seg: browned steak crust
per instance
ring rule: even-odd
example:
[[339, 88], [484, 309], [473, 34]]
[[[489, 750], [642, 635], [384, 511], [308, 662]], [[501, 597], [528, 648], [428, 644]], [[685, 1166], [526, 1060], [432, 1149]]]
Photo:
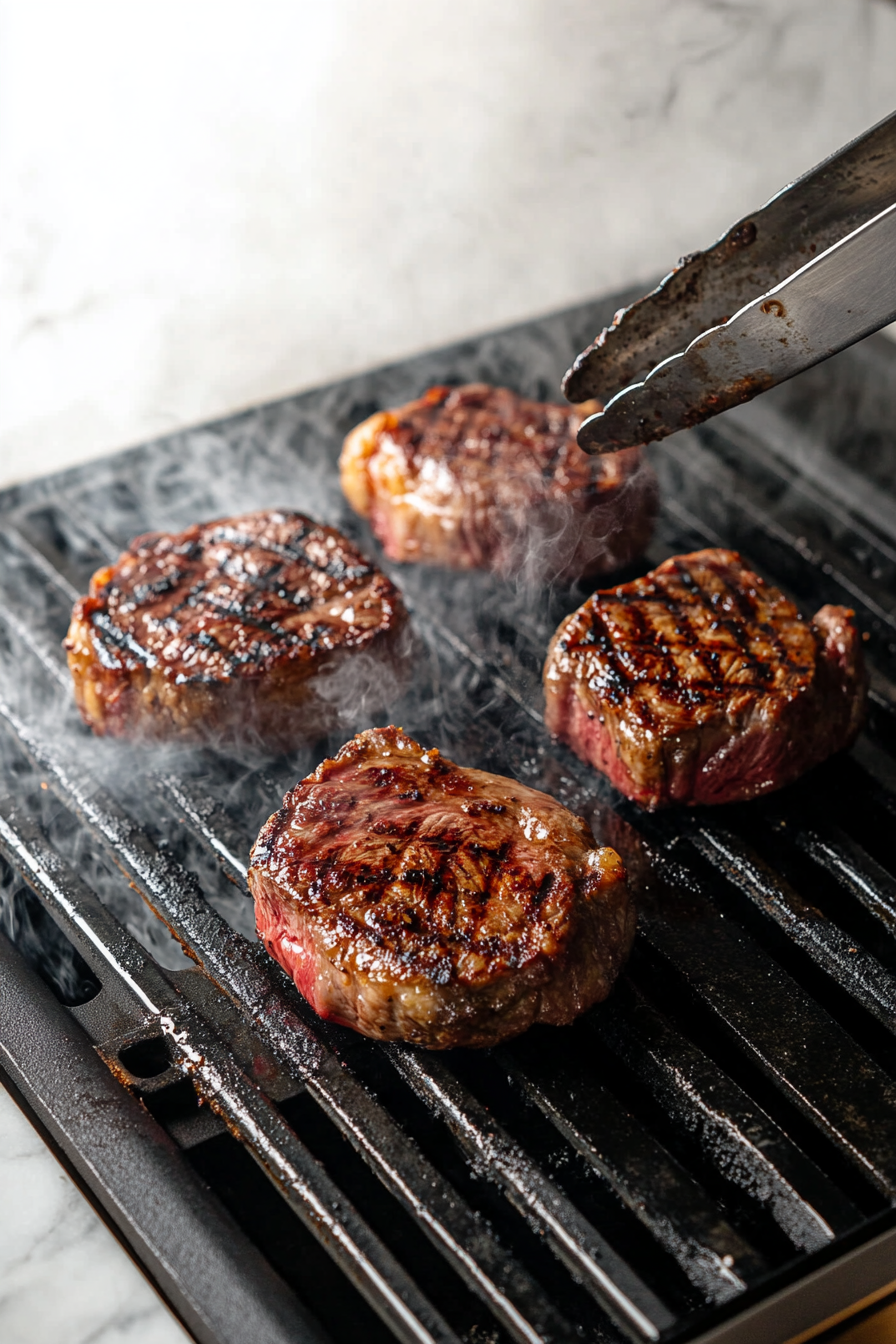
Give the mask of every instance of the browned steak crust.
[[546, 795], [506, 778], [458, 766], [392, 727], [362, 732], [296, 787], [262, 829], [252, 853], [249, 875], [260, 937], [318, 1013], [378, 1039], [405, 1039], [432, 1048], [492, 1045], [539, 1022], [564, 1024], [608, 993], [632, 942], [635, 921], [621, 861], [613, 849], [596, 847], [587, 824]]
[[548, 727], [629, 796], [650, 809], [671, 803], [720, 803], [747, 799], [783, 786], [853, 740], [864, 715], [866, 688], [860, 638], [850, 610], [826, 605], [807, 623], [784, 594], [749, 570], [736, 552], [712, 549], [672, 558], [641, 579], [594, 594], [559, 627], [550, 645], [544, 671]]
[[66, 644], [80, 714], [98, 735], [149, 737], [224, 737], [246, 739], [285, 749], [298, 740], [327, 731], [338, 720], [335, 677], [344, 661], [366, 654], [374, 657], [373, 679], [388, 685], [381, 663], [397, 666], [399, 638], [407, 616], [398, 590], [337, 531], [294, 512], [276, 510], [196, 524], [179, 534], [153, 533], [135, 539], [116, 563], [94, 573], [89, 595], [76, 602]]
[[456, 388], [434, 387], [416, 402], [372, 416], [347, 437], [340, 462], [343, 489], [354, 510], [367, 517], [390, 559], [484, 569], [537, 581], [609, 572], [642, 553], [652, 531], [657, 495], [655, 475], [638, 448], [602, 457], [589, 457], [576, 444], [576, 431], [589, 410], [527, 400], [503, 388], [474, 384]]

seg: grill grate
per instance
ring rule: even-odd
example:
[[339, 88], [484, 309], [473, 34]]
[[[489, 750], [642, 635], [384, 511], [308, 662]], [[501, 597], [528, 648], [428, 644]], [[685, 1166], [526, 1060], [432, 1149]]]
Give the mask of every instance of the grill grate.
[[[896, 540], [839, 494], [821, 444], [812, 469], [798, 474], [787, 458], [787, 404], [773, 396], [656, 450], [664, 507], [648, 562], [708, 544], [734, 545], [810, 613], [829, 600], [854, 606], [867, 639], [874, 705], [868, 729], [848, 759], [829, 762], [797, 785], [750, 806], [647, 818], [545, 735], [540, 716], [540, 668], [549, 634], [585, 592], [526, 594], [487, 575], [397, 571], [420, 642], [416, 683], [394, 711], [395, 722], [463, 762], [515, 775], [591, 818], [597, 835], [621, 850], [640, 889], [641, 927], [631, 963], [610, 1000], [564, 1032], [541, 1028], [493, 1052], [439, 1055], [369, 1042], [319, 1021], [254, 940], [245, 880], [249, 843], [284, 791], [365, 722], [363, 705], [349, 708], [342, 736], [277, 761], [94, 742], [75, 720], [61, 646], [72, 601], [93, 572], [139, 532], [267, 504], [296, 506], [377, 547], [341, 501], [334, 462], [343, 433], [371, 409], [415, 396], [427, 383], [487, 379], [547, 397], [570, 356], [619, 304], [615, 299], [377, 372], [6, 493], [0, 547], [0, 832], [9, 930], [35, 962], [19, 889], [24, 880], [86, 964], [100, 992], [68, 1008], [118, 1080], [136, 1096], [275, 1269], [284, 1301], [299, 1300], [289, 1326], [268, 1322], [269, 1338], [518, 1341], [721, 1338], [784, 1339], [788, 1321], [811, 1323], [825, 1294], [804, 1290], [796, 1316], [755, 1314], [775, 1295], [896, 1224], [896, 794]], [[202, 1310], [187, 1317], [200, 1339], [244, 1337]], [[861, 348], [838, 358], [835, 385], [866, 376]], [[139, 1241], [140, 1198], [117, 1217]], [[272, 1292], [268, 1266], [248, 1287], [259, 1296]], [[885, 346], [870, 346], [879, 378]], [[198, 965], [189, 970], [168, 930]], [[11, 1073], [17, 1056], [0, 1035]]]

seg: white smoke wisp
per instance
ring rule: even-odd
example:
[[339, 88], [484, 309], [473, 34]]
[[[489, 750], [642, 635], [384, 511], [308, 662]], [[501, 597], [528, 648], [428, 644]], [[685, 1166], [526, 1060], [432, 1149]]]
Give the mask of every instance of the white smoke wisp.
[[315, 694], [335, 715], [337, 728], [356, 732], [382, 722], [383, 718], [405, 693], [411, 680], [415, 656], [421, 652], [410, 623], [403, 628], [387, 653], [371, 651], [350, 651], [337, 661], [322, 668], [316, 679]]
[[[178, 828], [169, 810], [165, 812], [148, 782], [153, 772], [159, 780], [168, 766], [185, 772], [197, 754], [172, 745], [155, 752], [144, 744], [96, 738], [80, 721], [60, 658], [55, 675], [51, 672], [53, 643], [46, 647], [47, 666], [36, 665], [26, 646], [4, 629], [0, 635], [0, 695], [13, 723], [17, 721], [58, 760], [65, 773], [90, 796], [103, 789], [113, 805], [138, 820], [161, 851], [183, 856], [174, 840]], [[88, 825], [75, 823], [75, 804], [63, 787], [57, 797], [55, 773], [31, 761], [4, 724], [0, 731], [0, 773], [18, 808], [39, 823], [47, 838], [77, 876], [91, 888], [129, 932], [167, 969], [183, 970], [188, 963], [179, 943], [139, 896]], [[14, 908], [7, 926], [17, 943], [50, 980], [72, 955], [49, 916], [37, 918], [32, 911], [25, 921]], [[202, 876], [207, 879], [209, 892], [214, 894], [220, 881], [215, 864], [206, 864]]]
[[642, 456], [621, 482], [589, 501], [557, 494], [547, 498], [530, 510], [505, 511], [502, 516], [503, 542], [498, 570], [514, 581], [521, 591], [530, 594], [540, 588], [595, 579], [623, 568], [643, 553], [650, 539], [657, 508], [657, 483], [653, 468]]
[[[135, 536], [263, 509], [293, 509], [341, 530], [392, 577], [407, 599], [412, 622], [388, 657], [358, 648], [319, 674], [314, 693], [322, 713], [310, 723], [307, 739], [277, 755], [246, 715], [238, 739], [213, 730], [203, 742], [141, 742], [96, 738], [78, 719], [66, 679], [47, 671], [26, 647], [0, 650], [9, 701], [84, 778], [96, 780], [157, 845], [195, 875], [211, 903], [233, 927], [252, 937], [252, 903], [230, 879], [185, 809], [159, 784], [167, 776], [189, 786], [200, 810], [205, 797], [210, 827], [226, 813], [233, 852], [243, 865], [260, 826], [285, 793], [362, 728], [392, 722], [463, 764], [522, 773], [538, 788], [544, 761], [526, 735], [540, 706], [540, 667], [559, 609], [573, 596], [561, 586], [582, 573], [638, 512], [645, 466], [615, 495], [615, 516], [583, 530], [589, 512], [566, 506], [537, 518], [524, 510], [508, 527], [508, 556], [504, 574], [387, 563], [368, 529], [343, 499], [335, 464], [344, 433], [381, 406], [398, 405], [442, 379], [508, 381], [500, 340], [459, 350], [447, 364], [441, 354], [234, 417], [224, 425], [190, 430], [26, 489], [14, 523], [78, 593], [86, 593], [92, 572], [116, 558]], [[0, 765], [30, 808], [32, 801], [50, 840], [123, 923], [164, 966], [183, 968], [181, 948], [120, 872], [96, 836], [74, 819], [70, 806], [42, 788], [42, 775], [14, 751], [8, 765], [0, 739]], [[38, 605], [51, 589], [44, 576], [0, 568], [3, 591], [24, 596], [24, 617], [59, 659], [72, 603], [63, 585], [45, 609]], [[544, 398], [577, 342], [559, 328], [549, 342], [511, 335], [504, 343], [546, 383], [528, 391]], [[486, 665], [498, 661], [512, 696], [499, 689]]]

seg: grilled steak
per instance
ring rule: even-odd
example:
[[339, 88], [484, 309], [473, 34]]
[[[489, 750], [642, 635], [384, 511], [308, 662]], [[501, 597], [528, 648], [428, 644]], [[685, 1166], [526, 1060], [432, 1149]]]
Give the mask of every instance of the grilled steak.
[[610, 572], [641, 554], [652, 532], [657, 493], [654, 473], [637, 449], [601, 457], [589, 457], [576, 445], [576, 430], [590, 410], [526, 400], [505, 389], [476, 384], [456, 388], [434, 387], [416, 402], [372, 416], [347, 436], [340, 462], [343, 489], [353, 508], [367, 518], [390, 559], [438, 564], [461, 569], [480, 568], [539, 582]]
[[743, 800], [779, 788], [852, 741], [863, 719], [866, 690], [860, 639], [851, 610], [826, 605], [807, 623], [782, 593], [749, 570], [735, 552], [713, 549], [672, 558], [639, 580], [595, 594], [561, 624], [550, 645], [544, 672], [548, 727], [630, 798], [651, 809], [671, 803], [705, 804]]
[[458, 766], [392, 727], [362, 732], [296, 787], [262, 829], [252, 854], [249, 876], [260, 937], [318, 1013], [378, 1039], [406, 1039], [428, 1047], [490, 1046], [539, 1022], [564, 1024], [608, 993], [633, 939], [634, 918], [621, 861], [613, 849], [596, 847], [587, 824], [547, 796], [507, 778]]
[[[76, 602], [66, 643], [77, 703], [84, 719], [98, 735], [150, 737], [230, 737], [285, 749], [298, 740], [327, 731], [338, 721], [341, 681], [349, 679], [355, 700], [376, 686], [380, 704], [391, 683], [386, 667], [398, 668], [406, 613], [397, 589], [336, 530], [289, 511], [268, 511], [196, 525], [179, 534], [154, 533], [137, 538], [115, 564], [94, 573], [89, 595]], [[353, 660], [348, 679], [338, 675], [348, 659]]]

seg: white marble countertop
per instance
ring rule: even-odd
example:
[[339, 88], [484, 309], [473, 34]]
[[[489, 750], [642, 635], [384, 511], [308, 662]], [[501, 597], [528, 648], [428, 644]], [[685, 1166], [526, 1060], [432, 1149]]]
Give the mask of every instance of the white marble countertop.
[[[657, 275], [896, 105], [896, 6], [888, 0], [766, 0], [722, 5], [706, 0], [410, 0], [255, 0], [160, 0], [151, 10], [110, 0], [6, 0], [0, 53], [0, 485], [69, 465], [169, 430]], [[5, 1344], [106, 1344], [127, 1339], [166, 1344], [186, 1336], [7, 1096], [0, 1092], [0, 1339]]]
[[5, 1344], [142, 1344], [186, 1344], [190, 1337], [57, 1161], [7, 1092], [0, 1086], [0, 1339]]
[[890, 0], [674, 0], [292, 0], [159, 1], [151, 10], [110, 0], [5, 0], [0, 52], [0, 485], [476, 333], [658, 276], [896, 106], [896, 5]]

